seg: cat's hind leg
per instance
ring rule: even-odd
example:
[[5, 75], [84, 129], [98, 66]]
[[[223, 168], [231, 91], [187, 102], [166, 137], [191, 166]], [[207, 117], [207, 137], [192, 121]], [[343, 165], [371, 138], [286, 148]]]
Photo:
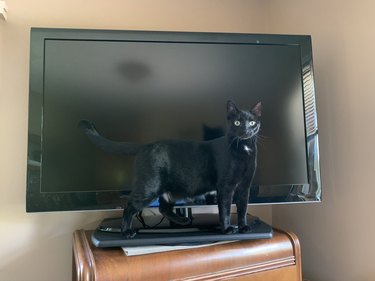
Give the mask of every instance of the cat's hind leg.
[[150, 204], [153, 200], [157, 198], [157, 196], [156, 195], [152, 195], [146, 196], [143, 194], [134, 193], [130, 198], [128, 204], [128, 206], [124, 209], [123, 214], [121, 231], [124, 236], [128, 239], [132, 238], [136, 235], [136, 231], [133, 229], [132, 224], [133, 219], [135, 215]]
[[183, 217], [176, 214], [173, 210], [175, 202], [171, 199], [169, 194], [167, 193], [163, 193], [159, 198], [159, 210], [163, 216], [164, 216], [170, 221], [179, 225], [188, 225], [191, 223], [191, 219], [187, 217]]
[[123, 212], [122, 222], [121, 231], [124, 237], [128, 239], [129, 239], [133, 238], [136, 234], [136, 232], [132, 227], [132, 222], [133, 218], [140, 210], [132, 205], [132, 203], [130, 202]]

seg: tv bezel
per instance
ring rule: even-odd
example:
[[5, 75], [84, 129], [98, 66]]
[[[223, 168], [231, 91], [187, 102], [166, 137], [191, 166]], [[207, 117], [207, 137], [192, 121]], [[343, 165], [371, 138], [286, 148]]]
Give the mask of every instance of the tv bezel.
[[[66, 29], [44, 28], [32, 28], [30, 40], [30, 73], [29, 96], [29, 119], [28, 152], [32, 151], [32, 146], [38, 145], [42, 154], [43, 144], [42, 134], [43, 128], [44, 65], [45, 40], [71, 40], [123, 42], [127, 41], [134, 42], [193, 43], [279, 45], [284, 46], [291, 45], [299, 47], [301, 55], [301, 77], [303, 88], [303, 99], [305, 119], [305, 132], [308, 174], [308, 184], [300, 185], [283, 185], [290, 190], [286, 198], [283, 194], [282, 199], [277, 196], [266, 196], [248, 204], [272, 204], [321, 202], [321, 190], [317, 114], [314, 81], [311, 36], [307, 35], [246, 34], [240, 33], [173, 32], [159, 31], [100, 30], [90, 29]], [[123, 194], [119, 191], [81, 192], [46, 193], [31, 185], [31, 175], [39, 175], [39, 183], [41, 178], [41, 164], [31, 158], [28, 153], [27, 174], [26, 212], [66, 211], [89, 210], [107, 210], [122, 209], [124, 202], [121, 198]], [[99, 197], [106, 198], [97, 204], [92, 204]], [[193, 207], [203, 205], [196, 205], [186, 204]]]

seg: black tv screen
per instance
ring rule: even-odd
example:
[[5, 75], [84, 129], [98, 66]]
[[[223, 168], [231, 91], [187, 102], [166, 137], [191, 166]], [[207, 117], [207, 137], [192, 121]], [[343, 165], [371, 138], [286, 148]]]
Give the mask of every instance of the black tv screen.
[[[92, 145], [77, 127], [78, 121], [85, 119], [93, 121], [101, 134], [113, 140], [140, 143], [149, 143], [160, 140], [175, 139], [200, 141], [219, 137], [226, 132], [226, 101], [233, 100], [239, 108], [250, 109], [258, 102], [262, 102], [261, 130], [258, 145], [258, 166], [249, 202], [263, 204], [293, 202], [312, 202], [321, 200], [316, 114], [312, 64], [311, 40], [310, 36], [163, 32], [51, 29], [33, 28], [31, 32], [28, 169], [27, 188], [27, 211], [111, 209], [123, 207], [130, 192], [133, 175], [134, 156], [108, 154]], [[208, 201], [201, 198], [192, 198], [178, 203], [185, 206], [207, 205]]]

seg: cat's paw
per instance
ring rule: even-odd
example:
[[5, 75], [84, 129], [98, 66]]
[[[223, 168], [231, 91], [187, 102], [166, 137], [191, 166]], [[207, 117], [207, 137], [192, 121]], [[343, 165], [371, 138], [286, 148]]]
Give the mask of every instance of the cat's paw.
[[124, 230], [126, 231], [122, 231], [122, 236], [123, 234], [124, 238], [129, 239], [131, 239], [135, 237], [136, 233], [136, 231], [132, 230]]
[[232, 226], [230, 226], [226, 228], [221, 231], [225, 234], [232, 234], [236, 233], [236, 228]]
[[246, 225], [239, 227], [239, 232], [242, 233], [247, 233], [251, 232], [251, 227], [249, 225]]
[[184, 226], [191, 224], [192, 220], [192, 219], [178, 215], [177, 214], [170, 211], [166, 212], [162, 212], [162, 213], [169, 221], [178, 225], [186, 225]]
[[187, 217], [183, 217], [175, 215], [171, 216], [166, 216], [168, 220], [178, 225], [186, 226], [187, 225], [191, 224], [192, 220], [191, 219]]
[[183, 225], [187, 225], [191, 224], [192, 220], [190, 218], [186, 217], [179, 217], [178, 220], [178, 224]]

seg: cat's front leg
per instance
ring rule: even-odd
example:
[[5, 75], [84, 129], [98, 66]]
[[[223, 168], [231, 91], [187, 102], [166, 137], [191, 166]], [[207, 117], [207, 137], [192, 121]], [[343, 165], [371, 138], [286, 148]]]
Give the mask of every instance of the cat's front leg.
[[219, 217], [220, 221], [221, 231], [226, 234], [230, 234], [235, 233], [235, 227], [231, 225], [231, 221], [230, 214], [233, 195], [233, 189], [232, 189], [227, 186], [222, 186], [218, 192], [218, 201]]
[[239, 232], [242, 233], [247, 233], [251, 231], [251, 227], [247, 224], [247, 209], [250, 190], [250, 182], [245, 182], [238, 187], [236, 196], [237, 200], [236, 202], [238, 219], [238, 224]]

